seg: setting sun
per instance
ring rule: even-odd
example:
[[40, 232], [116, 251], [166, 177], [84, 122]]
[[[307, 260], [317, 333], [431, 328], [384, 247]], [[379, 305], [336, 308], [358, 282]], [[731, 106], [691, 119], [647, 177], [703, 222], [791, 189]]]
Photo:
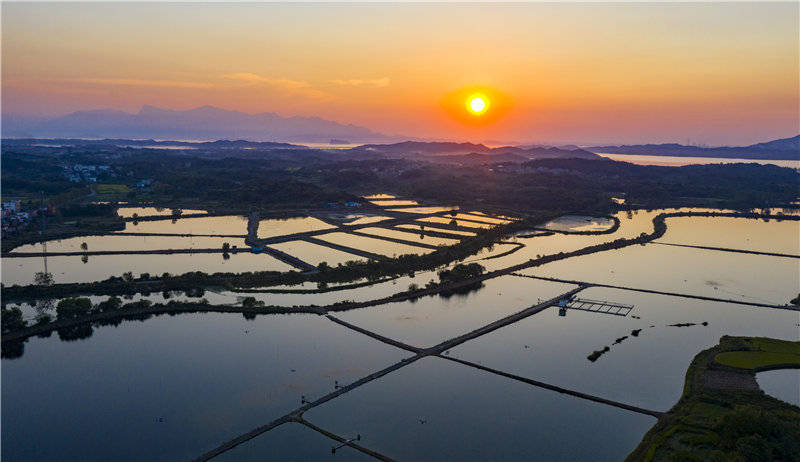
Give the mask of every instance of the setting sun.
[[480, 115], [484, 113], [488, 108], [488, 99], [482, 96], [478, 95], [473, 95], [468, 99], [467, 104], [469, 111], [476, 115]]

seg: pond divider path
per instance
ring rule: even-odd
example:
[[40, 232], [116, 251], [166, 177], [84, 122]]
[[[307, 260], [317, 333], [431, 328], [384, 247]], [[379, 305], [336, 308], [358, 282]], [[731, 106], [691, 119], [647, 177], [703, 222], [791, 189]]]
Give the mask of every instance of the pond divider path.
[[658, 418], [662, 416], [664, 412], [655, 411], [595, 396], [557, 386], [505, 372], [467, 361], [449, 356], [439, 355], [439, 357], [448, 360], [464, 365], [518, 381], [549, 390], [591, 401], [651, 416]]
[[648, 244], [655, 244], [669, 246], [692, 248], [698, 249], [719, 251], [728, 252], [749, 254], [770, 256], [800, 259], [800, 255], [770, 252], [756, 251], [752, 250], [718, 247], [683, 244], [660, 242], [653, 241]]
[[342, 437], [319, 427], [301, 417], [295, 421], [329, 438], [359, 451], [381, 461], [391, 462], [394, 460], [379, 453], [364, 447], [348, 439]]
[[423, 248], [427, 249], [434, 250], [438, 249], [438, 246], [421, 242], [386, 236], [366, 233], [358, 231], [343, 229], [344, 232], [354, 235], [363, 237], [376, 239], [410, 246]]
[[[663, 413], [625, 404], [502, 372], [465, 361], [451, 359], [440, 354], [463, 343], [524, 319], [557, 304], [560, 300], [567, 299], [586, 288], [586, 286], [579, 286], [560, 295], [457, 337], [447, 340], [429, 348], [417, 348], [364, 329], [341, 320], [329, 314], [325, 316], [333, 322], [387, 344], [416, 353], [415, 355], [404, 359], [386, 368], [366, 376], [348, 385], [342, 387], [312, 402], [308, 402], [291, 412], [268, 423], [236, 437], [201, 455], [195, 461], [207, 461], [282, 424], [289, 422], [303, 422], [303, 413], [357, 388], [428, 356], [450, 359], [462, 364], [543, 388], [576, 397], [655, 417], [659, 417]], [[340, 442], [347, 441], [342, 438], [316, 427], [314, 429]], [[391, 460], [382, 455], [376, 453], [371, 455], [381, 460]]]
[[157, 255], [180, 254], [199, 254], [222, 253], [237, 253], [236, 249], [226, 251], [220, 248], [206, 249], [191, 249], [171, 249], [149, 250], [131, 250], [83, 251], [47, 252], [13, 252], [3, 255], [2, 258], [24, 258], [37, 257], [60, 256], [79, 256], [118, 255]]
[[307, 242], [318, 245], [331, 248], [340, 251], [369, 259], [369, 260], [384, 261], [390, 260], [390, 258], [386, 256], [339, 244], [337, 244], [313, 237], [309, 236], [306, 236], [299, 239]]
[[450, 233], [426, 229], [419, 229], [405, 228], [401, 227], [394, 225], [396, 226], [384, 227], [384, 229], [402, 232], [416, 235], [417, 236], [423, 235], [433, 237], [460, 240], [466, 236]]
[[103, 234], [107, 236], [144, 236], [167, 237], [208, 237], [231, 238], [246, 238], [248, 235], [240, 234], [205, 234], [183, 233], [164, 233], [142, 232], [134, 232], [120, 231], [106, 234]]
[[663, 295], [702, 300], [744, 305], [751, 306], [785, 310], [796, 311], [800, 311], [800, 306], [770, 304], [712, 297], [699, 295], [677, 293], [673, 292], [645, 289], [599, 283], [563, 279], [522, 274], [517, 273], [513, 273], [514, 276], [547, 281], [571, 284], [581, 284], [587, 287], [600, 287]]
[[[443, 215], [450, 212], [443, 211], [430, 213], [404, 213], [392, 212], [387, 213], [395, 218], [390, 219], [377, 222], [356, 224], [317, 230], [300, 232], [284, 235], [261, 238], [257, 238], [258, 219], [258, 215], [254, 213], [250, 215], [248, 222], [248, 245], [266, 245], [303, 239], [307, 237], [313, 237], [325, 234], [339, 232], [346, 230], [354, 230], [372, 227], [390, 228], [396, 225], [410, 223], [422, 218], [435, 217]], [[471, 228], [467, 230], [474, 232], [475, 230]]]

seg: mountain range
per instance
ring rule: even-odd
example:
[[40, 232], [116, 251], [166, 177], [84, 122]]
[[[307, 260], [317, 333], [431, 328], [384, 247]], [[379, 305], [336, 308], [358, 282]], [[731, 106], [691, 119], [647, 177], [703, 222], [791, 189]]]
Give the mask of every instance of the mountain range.
[[3, 116], [2, 138], [101, 138], [198, 140], [243, 139], [258, 141], [274, 141], [328, 143], [332, 139], [363, 143], [393, 141], [390, 137], [361, 126], [347, 125], [317, 117], [283, 117], [273, 113], [248, 114], [243, 112], [226, 110], [208, 106], [182, 111], [162, 109], [146, 105], [136, 114], [115, 110], [98, 110], [80, 111], [52, 119], [28, 119]]
[[347, 150], [351, 154], [359, 154], [366, 156], [382, 155], [386, 157], [419, 158], [442, 163], [470, 163], [468, 164], [491, 162], [524, 162], [531, 159], [548, 158], [575, 158], [596, 159], [602, 157], [594, 153], [581, 149], [564, 149], [560, 148], [535, 146], [530, 148], [511, 146], [496, 147], [492, 148], [482, 144], [469, 143], [404, 141], [399, 143], [389, 144], [367, 144]]
[[688, 146], [674, 143], [666, 144], [627, 145], [611, 146], [599, 146], [584, 148], [595, 153], [668, 156], [725, 158], [763, 159], [768, 160], [800, 160], [800, 134], [793, 137], [764, 142], [742, 147], [706, 147]]

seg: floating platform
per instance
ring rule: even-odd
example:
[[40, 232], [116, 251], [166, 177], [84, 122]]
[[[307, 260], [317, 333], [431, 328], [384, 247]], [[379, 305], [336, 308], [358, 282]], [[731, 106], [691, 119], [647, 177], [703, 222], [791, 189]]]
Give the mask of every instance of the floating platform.
[[585, 299], [573, 297], [567, 299], [563, 299], [558, 302], [560, 316], [565, 316], [568, 309], [615, 315], [624, 317], [627, 316], [634, 307], [634, 305], [623, 304], [607, 301]]

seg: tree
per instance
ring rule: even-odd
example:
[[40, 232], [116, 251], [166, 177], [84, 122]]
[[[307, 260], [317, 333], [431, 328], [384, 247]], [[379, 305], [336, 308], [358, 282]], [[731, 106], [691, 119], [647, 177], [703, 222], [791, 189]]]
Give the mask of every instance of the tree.
[[6, 332], [21, 329], [27, 326], [27, 322], [23, 320], [20, 308], [16, 307], [9, 308], [11, 309], [2, 308], [2, 313], [0, 314], [0, 318], [2, 326], [2, 331]]
[[111, 311], [118, 310], [122, 305], [122, 300], [115, 296], [109, 297], [109, 299], [99, 303], [97, 308], [101, 311]]
[[318, 264], [317, 269], [321, 272], [325, 272], [330, 269], [330, 267], [328, 263], [324, 261]]
[[87, 298], [66, 298], [59, 302], [56, 308], [56, 312], [58, 319], [69, 319], [84, 316], [90, 312], [92, 306], [91, 301]]
[[86, 242], [82, 242], [80, 245], [80, 247], [83, 251], [87, 251], [88, 249], [88, 244]]
[[261, 307], [265, 305], [266, 304], [262, 301], [256, 300], [254, 297], [250, 296], [248, 297], [244, 297], [242, 300], [242, 306], [245, 308]]
[[132, 272], [126, 272], [122, 274], [122, 278], [124, 282], [128, 282], [129, 283], [133, 281], [134, 279]]

